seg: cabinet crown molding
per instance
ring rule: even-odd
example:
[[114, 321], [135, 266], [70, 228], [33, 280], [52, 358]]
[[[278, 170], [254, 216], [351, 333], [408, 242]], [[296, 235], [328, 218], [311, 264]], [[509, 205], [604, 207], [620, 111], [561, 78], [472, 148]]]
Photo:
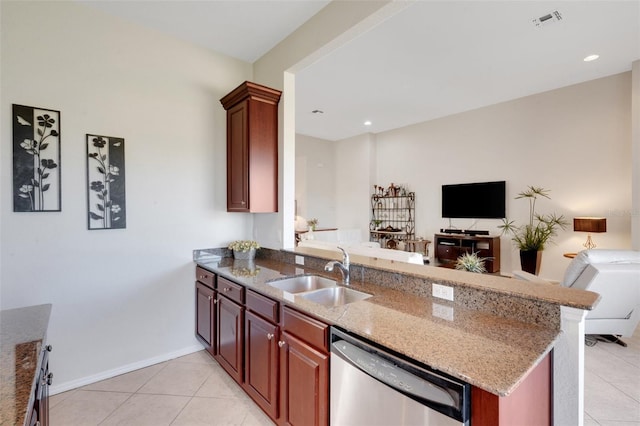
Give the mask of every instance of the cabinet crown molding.
[[277, 105], [281, 97], [282, 92], [278, 90], [261, 85], [253, 82], [245, 81], [236, 88], [222, 98], [220, 101], [226, 111], [227, 110], [245, 99], [251, 99]]

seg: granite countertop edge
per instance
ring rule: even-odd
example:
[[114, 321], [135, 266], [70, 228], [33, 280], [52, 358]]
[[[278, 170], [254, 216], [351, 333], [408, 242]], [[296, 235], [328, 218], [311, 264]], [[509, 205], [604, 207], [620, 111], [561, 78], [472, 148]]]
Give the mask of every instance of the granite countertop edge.
[[[7, 362], [16, 362], [15, 357], [11, 350], [19, 344], [31, 344], [31, 348], [35, 353], [36, 363], [29, 366], [28, 370], [30, 379], [27, 383], [18, 381], [16, 374], [6, 374], [7, 369], [3, 368], [1, 389], [2, 399], [2, 413], [0, 413], [0, 425], [9, 420], [8, 424], [21, 425], [27, 423], [29, 411], [35, 401], [36, 380], [42, 365], [42, 351], [47, 338], [47, 331], [52, 308], [52, 304], [42, 304], [0, 311], [2, 319], [0, 326], [0, 338], [1, 342], [0, 357], [0, 363], [5, 367]], [[9, 414], [5, 408], [12, 405], [13, 413], [12, 419], [6, 419]], [[16, 390], [14, 394], [8, 395], [7, 391], [9, 387]], [[26, 400], [22, 397], [27, 391], [29, 396]], [[15, 408], [24, 404], [21, 411]]]

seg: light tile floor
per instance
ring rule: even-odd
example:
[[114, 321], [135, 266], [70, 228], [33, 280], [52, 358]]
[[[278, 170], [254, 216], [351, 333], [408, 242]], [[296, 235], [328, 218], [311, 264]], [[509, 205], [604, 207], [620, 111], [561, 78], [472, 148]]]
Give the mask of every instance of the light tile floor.
[[598, 342], [594, 347], [585, 347], [585, 426], [599, 425], [604, 426], [640, 426], [640, 327], [638, 327], [632, 337], [621, 339], [629, 346], [625, 347], [612, 343]]
[[50, 400], [50, 418], [52, 426], [85, 426], [100, 425], [161, 426], [165, 425], [186, 426], [208, 425], [273, 426], [272, 422], [214, 360], [204, 350], [192, 354], [73, 390], [52, 396]]
[[[51, 426], [129, 425], [134, 426], [151, 425], [155, 426], [170, 425], [180, 426], [216, 425], [265, 426], [273, 424], [216, 362], [204, 350], [196, 353], [50, 397]], [[594, 347], [585, 347], [585, 426], [640, 426], [640, 326], [634, 336], [623, 340], [628, 344], [627, 348], [611, 343], [598, 342]]]

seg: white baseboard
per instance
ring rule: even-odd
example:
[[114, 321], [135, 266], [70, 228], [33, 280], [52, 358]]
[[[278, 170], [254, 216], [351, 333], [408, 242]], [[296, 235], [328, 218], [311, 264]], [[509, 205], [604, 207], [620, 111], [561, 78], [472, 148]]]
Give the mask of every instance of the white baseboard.
[[129, 364], [93, 375], [59, 384], [53, 385], [49, 388], [50, 395], [54, 395], [114, 377], [153, 365], [183, 356], [200, 351], [204, 349], [202, 345], [194, 345], [179, 350]]

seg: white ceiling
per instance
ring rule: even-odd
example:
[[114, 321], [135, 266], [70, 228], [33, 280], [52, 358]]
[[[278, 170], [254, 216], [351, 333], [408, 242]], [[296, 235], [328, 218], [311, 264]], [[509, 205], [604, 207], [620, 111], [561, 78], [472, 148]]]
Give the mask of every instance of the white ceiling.
[[[421, 0], [410, 5], [381, 24], [296, 74], [296, 128], [299, 133], [330, 140], [337, 140], [368, 132], [376, 133], [630, 70], [632, 61], [640, 59], [640, 0], [570, 1], [441, 1]], [[89, 1], [85, 3], [143, 25], [155, 28], [187, 41], [251, 62], [263, 55], [329, 2], [328, 1], [292, 0], [285, 1], [267, 0], [258, 1], [237, 0], [233, 1]], [[557, 10], [563, 19], [536, 27], [532, 20]], [[582, 59], [593, 52], [601, 55], [598, 60], [586, 63]], [[364, 126], [364, 120], [372, 120], [372, 126]], [[317, 108], [325, 113], [312, 114]]]
[[330, 0], [77, 0], [79, 2], [146, 27], [153, 28], [182, 40], [252, 63], [271, 49], [330, 2]]

